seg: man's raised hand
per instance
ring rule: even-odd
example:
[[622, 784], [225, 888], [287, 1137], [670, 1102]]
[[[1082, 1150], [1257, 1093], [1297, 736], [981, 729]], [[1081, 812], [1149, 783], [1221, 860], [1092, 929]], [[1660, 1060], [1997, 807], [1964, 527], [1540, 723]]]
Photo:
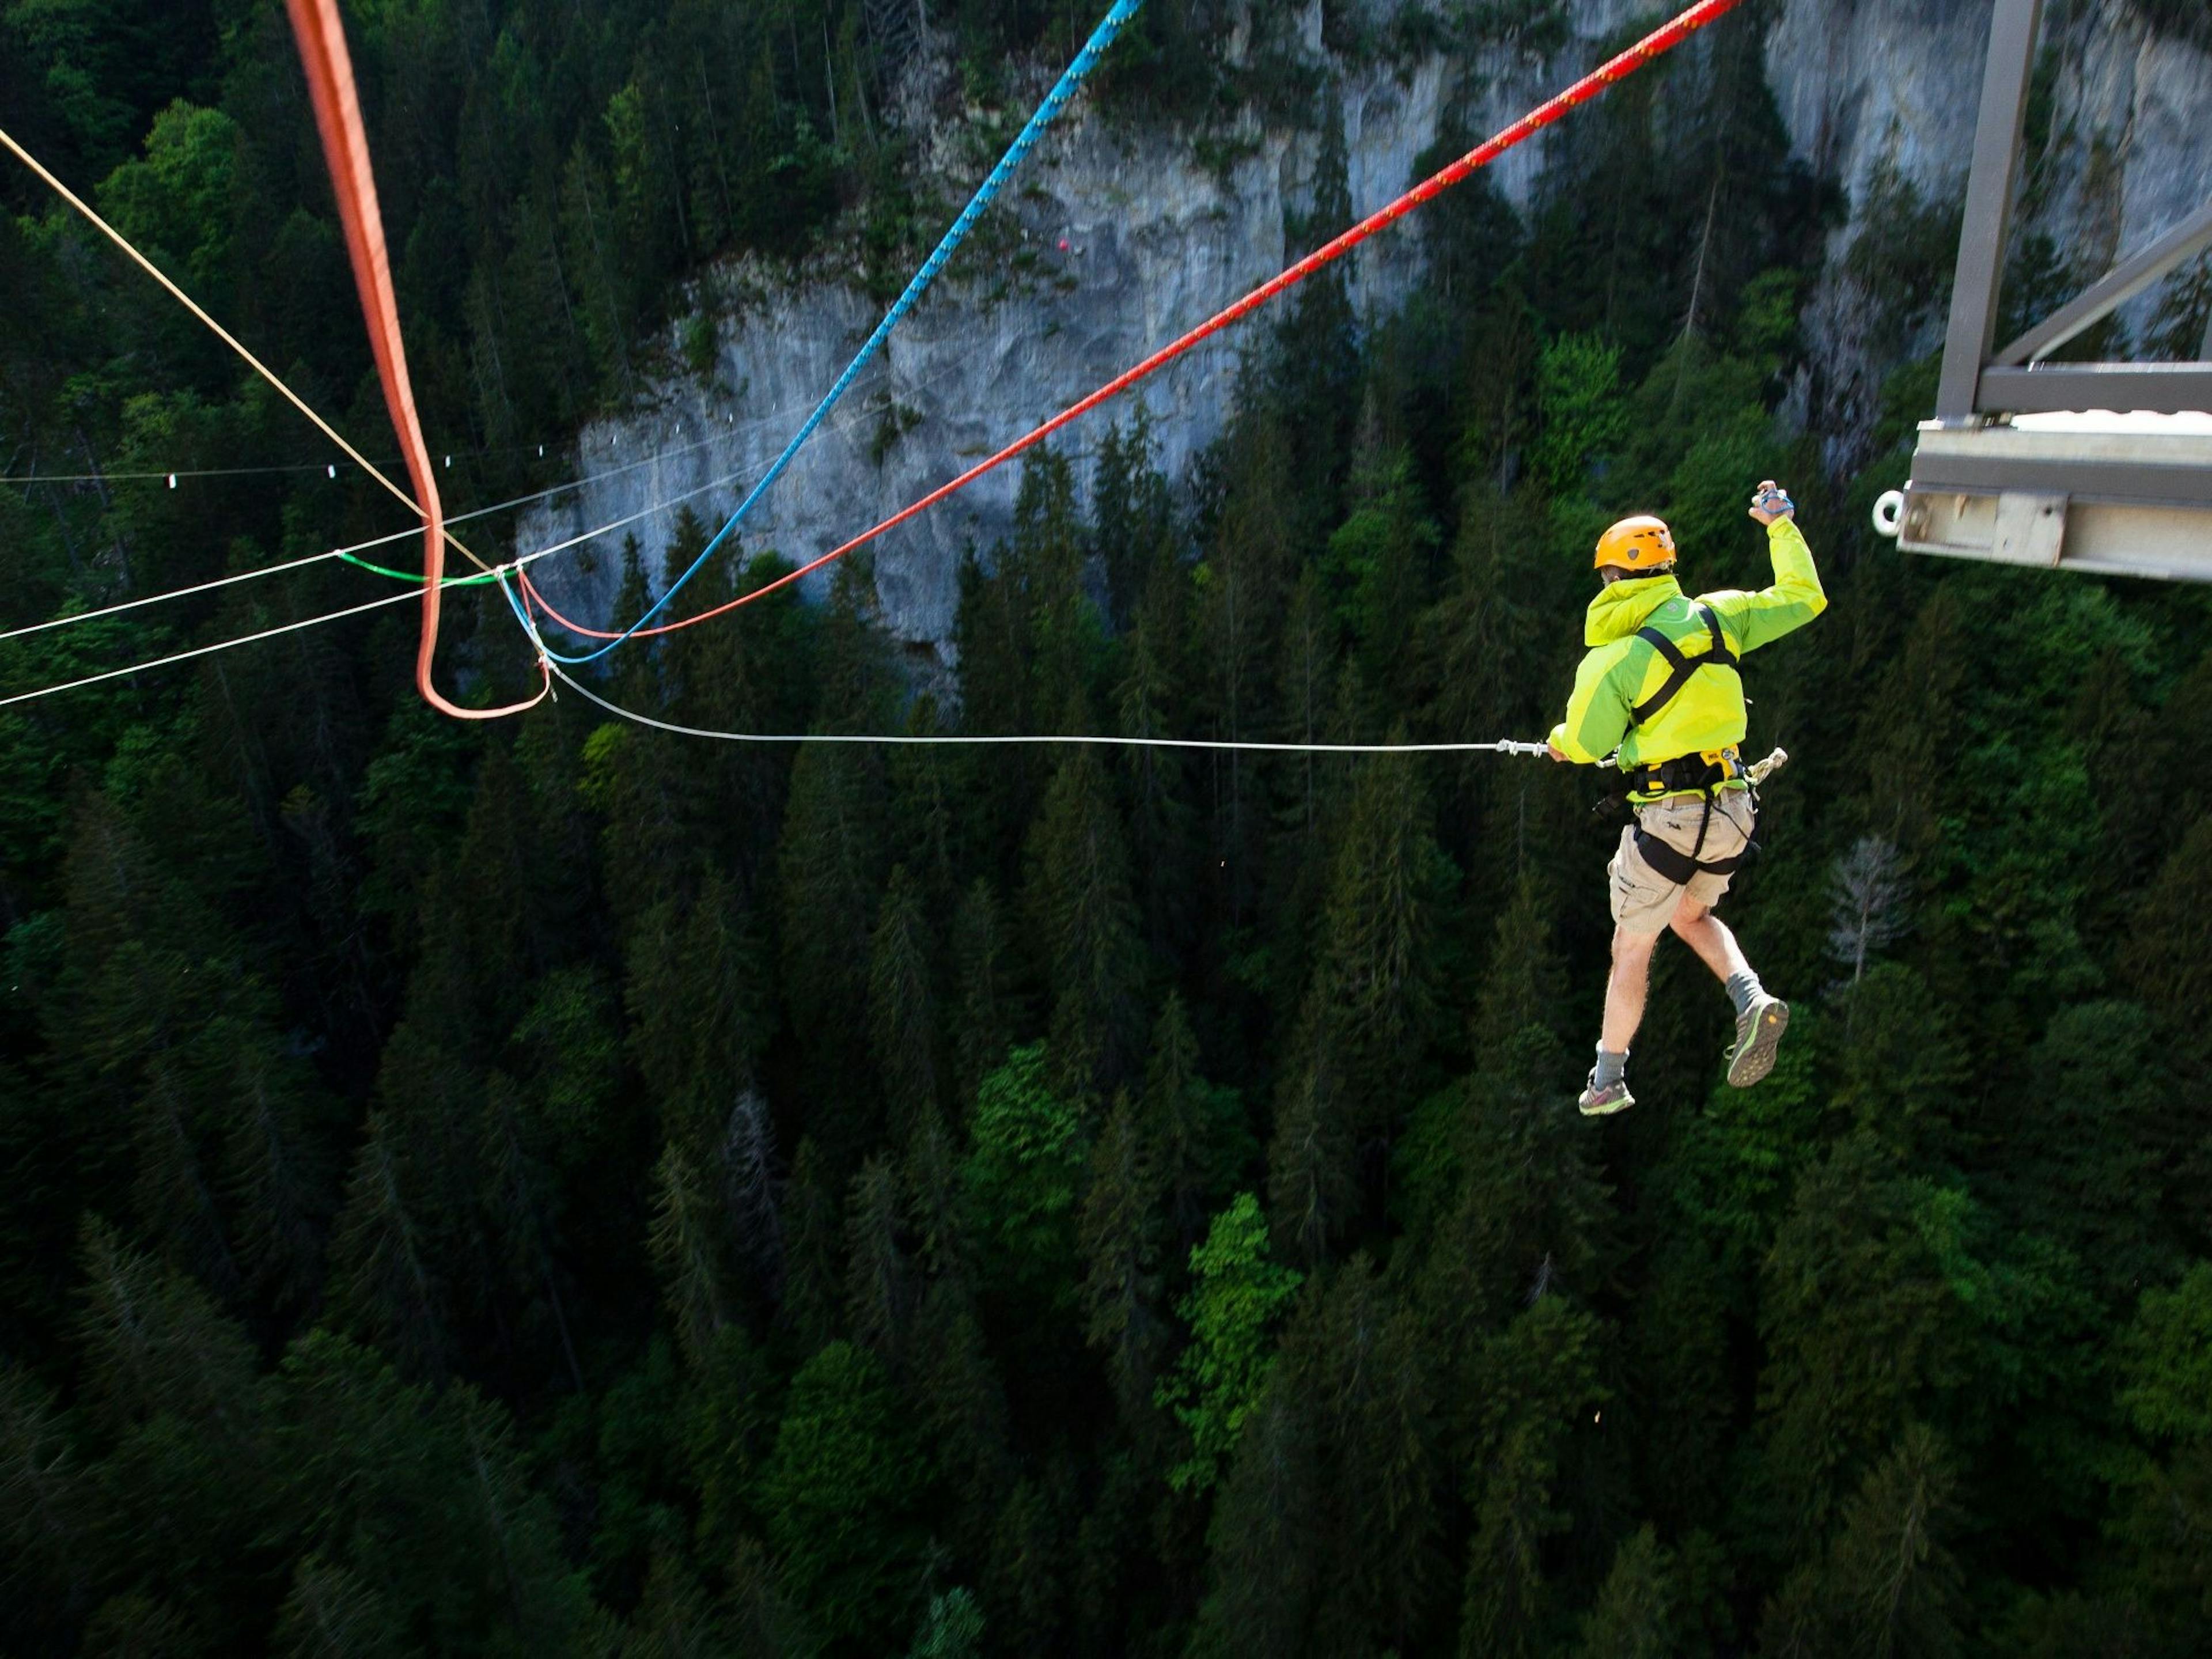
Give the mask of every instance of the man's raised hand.
[[1750, 509], [1750, 516], [1763, 526], [1769, 526], [1778, 520], [1793, 518], [1795, 507], [1789, 495], [1775, 481], [1769, 479], [1761, 482], [1754, 494]]

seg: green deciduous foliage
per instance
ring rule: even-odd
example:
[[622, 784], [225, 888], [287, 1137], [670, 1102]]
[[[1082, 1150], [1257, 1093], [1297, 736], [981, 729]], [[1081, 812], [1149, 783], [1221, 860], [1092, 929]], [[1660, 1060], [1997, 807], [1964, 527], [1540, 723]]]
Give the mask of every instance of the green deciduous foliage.
[[769, 1459], [761, 1474], [757, 1500], [787, 1584], [825, 1635], [852, 1652], [875, 1650], [913, 1615], [929, 1471], [879, 1361], [865, 1351], [839, 1341], [823, 1348], [794, 1376]]
[[1074, 1301], [1075, 1221], [1091, 1137], [1078, 1104], [1050, 1085], [1050, 1060], [1044, 1044], [1033, 1044], [1016, 1050], [981, 1084], [969, 1121], [970, 1147], [962, 1175], [972, 1232], [999, 1244], [992, 1255], [1009, 1285], [1050, 1306], [1069, 1307]]
[[1177, 1310], [1190, 1330], [1190, 1343], [1170, 1376], [1162, 1384], [1159, 1399], [1190, 1435], [1191, 1453], [1169, 1476], [1178, 1490], [1203, 1490], [1218, 1480], [1222, 1462], [1235, 1448], [1246, 1420], [1259, 1404], [1271, 1362], [1267, 1333], [1301, 1282], [1301, 1275], [1269, 1260], [1267, 1234], [1255, 1195], [1245, 1192], [1214, 1217], [1205, 1241], [1191, 1253], [1192, 1291]]

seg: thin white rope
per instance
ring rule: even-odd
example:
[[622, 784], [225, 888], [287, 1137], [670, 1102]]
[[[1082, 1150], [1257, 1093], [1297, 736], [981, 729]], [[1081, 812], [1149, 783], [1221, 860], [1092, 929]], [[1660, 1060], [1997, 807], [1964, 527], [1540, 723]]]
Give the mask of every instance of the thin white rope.
[[[0, 641], [73, 625], [348, 556], [415, 538], [422, 532], [418, 526], [191, 586], [48, 619], [0, 633]], [[590, 476], [447, 518], [448, 525], [469, 522], [542, 501], [688, 454], [778, 422], [805, 405], [804, 402], [752, 416], [716, 435], [680, 446]], [[732, 472], [566, 544], [555, 550], [562, 550], [744, 477], [743, 472]], [[848, 435], [866, 411], [860, 410], [831, 429]], [[951, 366], [917, 384], [916, 392], [935, 385], [954, 370]], [[543, 555], [535, 553], [514, 563], [529, 563]], [[26, 481], [7, 477], [0, 485]], [[292, 469], [258, 469], [273, 472]], [[108, 477], [138, 476], [109, 474]]]
[[[419, 587], [410, 587], [365, 604], [116, 669], [0, 699], [1, 708], [197, 658], [422, 597]], [[518, 569], [665, 511], [694, 495], [724, 487], [744, 474], [731, 473], [562, 541], [540, 548], [496, 568], [495, 574]], [[482, 585], [474, 577], [447, 577], [441, 588]], [[270, 571], [247, 573], [204, 586], [217, 586], [288, 567], [271, 567]], [[295, 565], [311, 563], [333, 556], [325, 553], [294, 562]], [[88, 620], [93, 612], [60, 621]], [[153, 603], [152, 598], [132, 604]], [[181, 593], [154, 597], [181, 597]]]
[[57, 629], [82, 623], [143, 607], [178, 599], [318, 563], [337, 556], [328, 552], [307, 556], [268, 567], [234, 574], [189, 586], [117, 603], [100, 609], [62, 616], [0, 633], [0, 642]]
[[328, 471], [325, 462], [205, 469], [169, 468], [148, 471], [110, 471], [75, 474], [0, 474], [0, 486], [148, 482], [163, 479], [191, 479]]
[[[229, 640], [180, 651], [153, 659], [110, 670], [0, 699], [0, 708], [162, 667], [301, 630], [390, 605], [421, 599], [420, 591], [398, 592], [351, 608], [297, 621]], [[450, 586], [461, 579], [449, 579], [444, 586]]]
[[1536, 756], [1547, 753], [1545, 744], [1505, 740], [1466, 743], [1340, 744], [1190, 739], [1078, 734], [994, 735], [933, 735], [815, 732], [795, 734], [765, 734], [701, 729], [666, 721], [626, 709], [596, 694], [550, 659], [545, 659], [556, 678], [587, 701], [627, 721], [678, 736], [736, 743], [914, 746], [1025, 746], [1052, 745], [1320, 755], [1438, 754], [1485, 752]]
[[[425, 516], [419, 504], [366, 457], [236, 337], [132, 244], [17, 142], [4, 128], [0, 128], [0, 143], [155, 280], [323, 433], [370, 477], [419, 517]], [[447, 531], [442, 538], [486, 572], [491, 568]]]

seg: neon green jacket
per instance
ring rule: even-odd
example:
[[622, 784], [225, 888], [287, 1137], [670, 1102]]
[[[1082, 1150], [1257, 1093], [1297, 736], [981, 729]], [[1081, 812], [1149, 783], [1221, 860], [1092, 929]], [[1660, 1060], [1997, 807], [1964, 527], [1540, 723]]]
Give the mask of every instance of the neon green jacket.
[[[1601, 590], [1587, 609], [1585, 638], [1591, 648], [1579, 666], [1565, 718], [1551, 733], [1551, 742], [1573, 762], [1595, 764], [1617, 750], [1621, 769], [1740, 745], [1747, 731], [1747, 710], [1740, 678], [1723, 670], [1699, 671], [1646, 723], [1632, 730], [1630, 711], [1663, 686], [1670, 671], [1666, 659], [1638, 630], [1653, 627], [1692, 659], [1711, 648], [1711, 634], [1672, 574], [1619, 580]], [[1792, 520], [1781, 519], [1768, 526], [1774, 585], [1757, 592], [1727, 591], [1698, 596], [1718, 615], [1729, 649], [1740, 657], [1794, 631], [1820, 614], [1827, 604], [1809, 548]]]

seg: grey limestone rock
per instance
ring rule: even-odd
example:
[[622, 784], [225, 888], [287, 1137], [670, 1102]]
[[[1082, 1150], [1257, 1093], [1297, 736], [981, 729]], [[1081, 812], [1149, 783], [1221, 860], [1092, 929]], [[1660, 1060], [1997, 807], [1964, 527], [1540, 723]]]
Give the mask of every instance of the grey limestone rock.
[[[1298, 48], [1323, 60], [1333, 96], [1304, 121], [1269, 126], [1248, 112], [1226, 143], [1201, 151], [1188, 132], [1102, 115], [1087, 98], [1074, 104], [985, 226], [744, 526], [742, 545], [808, 561], [957, 473], [1282, 268], [1315, 183], [1323, 119], [1338, 119], [1353, 209], [1369, 212], [1410, 184], [1455, 96], [1462, 131], [1494, 131], [1595, 60], [1595, 42], [1641, 13], [1632, 0], [1585, 0], [1571, 7], [1574, 38], [1549, 62], [1502, 46], [1477, 63], [1326, 63], [1318, 3], [1292, 16]], [[1820, 389], [1792, 402], [1826, 436], [1837, 466], [1860, 461], [1886, 360], [1869, 337], [1869, 298], [1854, 291], [1843, 262], [1855, 238], [1882, 233], [1866, 210], [1885, 171], [1936, 204], [1956, 201], [1970, 154], [1990, 0], [1785, 0], [1764, 43], [1770, 83], [1796, 152], [1848, 193], [1853, 216], [1832, 234], [1825, 278], [1807, 306]], [[743, 261], [709, 274], [694, 299], [714, 318], [718, 351], [707, 377], [671, 367], [635, 407], [587, 426], [574, 457], [583, 487], [532, 515], [517, 544], [538, 546], [619, 520], [638, 537], [655, 579], [680, 497], [711, 524], [728, 514], [863, 340], [882, 309], [862, 289], [851, 248], [832, 249], [796, 270]], [[2030, 222], [2075, 254], [2084, 280], [2212, 194], [2212, 57], [2148, 31], [2127, 0], [2053, 7], [2052, 135]], [[987, 551], [1008, 525], [1019, 471], [1006, 467], [878, 543], [873, 568], [883, 620], [896, 638], [949, 660], [959, 562], [969, 545]], [[951, 211], [1012, 127], [960, 107], [942, 54], [916, 53], [895, 107]], [[1231, 332], [1156, 377], [1140, 392], [1170, 477], [1221, 433], [1248, 337]], [[1350, 288], [1363, 319], [1399, 306], [1419, 276], [1418, 223], [1388, 230], [1354, 256]], [[603, 618], [612, 605], [623, 529], [539, 567], [538, 581], [570, 613]], [[1523, 210], [1541, 188], [1547, 146], [1541, 138], [1502, 161], [1493, 182]], [[1087, 455], [1113, 416], [1102, 411], [1060, 436], [1062, 453]], [[1014, 77], [1009, 105], [1041, 95], [1053, 72], [1039, 64]], [[2138, 331], [2160, 301], [2153, 294], [2128, 313]], [[1914, 344], [1931, 345], [1941, 319], [1928, 316]], [[1361, 0], [1371, 13], [1419, 0]]]

